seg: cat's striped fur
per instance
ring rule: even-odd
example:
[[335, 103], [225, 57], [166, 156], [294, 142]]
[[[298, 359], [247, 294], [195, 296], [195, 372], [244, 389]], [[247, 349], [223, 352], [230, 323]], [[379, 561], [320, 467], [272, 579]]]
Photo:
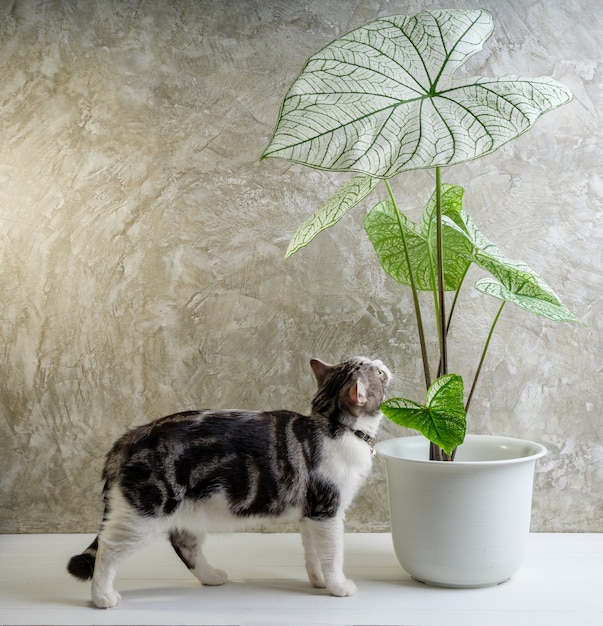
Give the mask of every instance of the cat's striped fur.
[[314, 586], [325, 587], [335, 596], [353, 595], [356, 586], [343, 575], [343, 515], [371, 468], [371, 449], [365, 440], [375, 435], [381, 418], [380, 407], [391, 375], [383, 363], [356, 356], [335, 366], [314, 359], [310, 362], [318, 384], [310, 417], [289, 411], [189, 411], [172, 415], [129, 431], [116, 442], [107, 456], [104, 472], [105, 516], [98, 536], [85, 552], [70, 559], [68, 571], [81, 580], [92, 580], [92, 601], [100, 608], [115, 606], [121, 599], [112, 584], [120, 561], [156, 536], [167, 535], [178, 555], [203, 585], [223, 584], [227, 574], [208, 565], [200, 549], [206, 533], [235, 530], [248, 521], [298, 519], [300, 523], [309, 579]]

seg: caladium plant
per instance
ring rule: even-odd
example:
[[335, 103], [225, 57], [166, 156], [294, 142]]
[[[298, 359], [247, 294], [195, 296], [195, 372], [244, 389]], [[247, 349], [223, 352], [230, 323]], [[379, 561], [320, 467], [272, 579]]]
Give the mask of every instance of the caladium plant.
[[[455, 71], [480, 49], [493, 32], [492, 16], [485, 10], [442, 10], [422, 12], [412, 17], [396, 15], [375, 20], [339, 38], [310, 58], [284, 99], [275, 131], [262, 157], [280, 157], [315, 168], [350, 172], [354, 175], [321, 205], [294, 234], [285, 256], [290, 257], [371, 194], [378, 184], [385, 184], [389, 199], [376, 204], [365, 219], [365, 228], [384, 270], [396, 281], [412, 289], [427, 392], [425, 405], [397, 397], [384, 403], [382, 412], [396, 423], [417, 429], [431, 441], [431, 459], [453, 460], [455, 448], [463, 442], [466, 429], [466, 415], [493, 331], [507, 301], [557, 322], [578, 321], [534, 270], [524, 263], [509, 259], [480, 232], [462, 206], [463, 188], [441, 182], [441, 169], [487, 155], [531, 128], [541, 115], [572, 100], [571, 91], [552, 78], [499, 77], [455, 78]], [[447, 335], [458, 292], [472, 263], [489, 273], [475, 284], [476, 289], [501, 301], [483, 349], [470, 392], [465, 400], [462, 377], [449, 373]], [[436, 185], [418, 224], [401, 211], [389, 181], [394, 175], [420, 168], [434, 168]], [[419, 295], [422, 290], [433, 294], [439, 351], [434, 377], [429, 358]], [[447, 291], [454, 294], [448, 313]]]

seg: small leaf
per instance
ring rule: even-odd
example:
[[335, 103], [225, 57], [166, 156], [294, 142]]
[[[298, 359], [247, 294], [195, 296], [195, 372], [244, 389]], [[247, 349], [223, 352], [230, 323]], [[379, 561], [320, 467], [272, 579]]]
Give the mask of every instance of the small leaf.
[[[548, 286], [542, 277], [524, 262], [507, 258], [500, 250], [481, 233], [469, 215], [463, 213], [464, 229], [456, 228], [457, 232], [465, 235], [476, 249], [470, 259], [483, 269], [489, 272], [495, 279], [485, 278], [478, 281], [474, 286], [481, 292], [499, 299], [513, 303], [531, 313], [542, 316], [557, 322], [581, 322], [561, 302], [552, 288]], [[455, 225], [448, 224], [451, 228], [455, 229]]]
[[495, 297], [504, 301], [513, 303], [529, 312], [549, 319], [553, 321], [561, 323], [568, 322], [573, 322], [584, 323], [561, 304], [551, 302], [546, 299], [523, 295], [510, 290], [494, 278], [484, 278], [479, 280], [475, 284], [475, 288], [482, 293]]
[[319, 207], [317, 211], [304, 222], [295, 233], [289, 244], [284, 258], [289, 257], [311, 242], [320, 232], [334, 225], [350, 210], [368, 195], [379, 184], [380, 180], [369, 176], [361, 175], [356, 175], [343, 185], [327, 200]]
[[454, 374], [448, 374], [435, 380], [427, 392], [426, 405], [422, 406], [410, 400], [399, 398], [390, 399], [382, 404], [381, 410], [390, 420], [399, 425], [417, 430], [433, 443], [449, 454], [464, 441], [466, 429], [466, 415], [464, 407], [464, 390], [462, 378]]
[[[365, 220], [365, 229], [374, 247], [383, 268], [394, 280], [405, 285], [410, 285], [409, 261], [417, 289], [423, 291], [432, 291], [436, 283], [436, 230], [435, 225], [436, 199], [434, 194], [430, 199], [423, 212], [421, 221], [418, 225], [401, 213], [397, 214], [393, 204], [387, 200], [378, 204], [369, 212]], [[442, 233], [444, 245], [444, 266], [445, 288], [448, 292], [458, 290], [469, 264], [473, 247], [464, 234], [449, 226], [458, 224], [463, 225], [462, 199], [464, 191], [461, 187], [443, 183], [441, 192], [442, 213], [447, 219]]]

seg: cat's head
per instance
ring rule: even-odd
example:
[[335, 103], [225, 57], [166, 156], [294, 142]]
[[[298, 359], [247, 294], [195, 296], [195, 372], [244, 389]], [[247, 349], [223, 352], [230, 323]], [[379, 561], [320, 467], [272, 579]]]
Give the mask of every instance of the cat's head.
[[380, 415], [379, 407], [384, 400], [387, 386], [391, 378], [391, 374], [387, 367], [379, 360], [373, 360], [363, 357], [354, 357], [334, 365], [328, 364], [318, 359], [312, 359], [310, 363], [318, 385], [318, 389], [312, 403], [312, 413], [330, 417], [340, 415], [350, 415], [356, 417]]

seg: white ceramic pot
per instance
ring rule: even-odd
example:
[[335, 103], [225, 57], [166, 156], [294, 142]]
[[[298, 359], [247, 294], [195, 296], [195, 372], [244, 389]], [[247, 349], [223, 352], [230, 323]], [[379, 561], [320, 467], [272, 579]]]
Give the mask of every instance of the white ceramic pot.
[[505, 581], [515, 573], [524, 558], [530, 526], [533, 479], [536, 460], [546, 453], [544, 446], [533, 442], [504, 437], [468, 435], [458, 451], [454, 462], [429, 461], [429, 443], [423, 436], [403, 437], [380, 442], [376, 446], [377, 453], [385, 459], [393, 543], [396, 555], [401, 565], [413, 578], [431, 585], [450, 587], [479, 587], [495, 585]]

